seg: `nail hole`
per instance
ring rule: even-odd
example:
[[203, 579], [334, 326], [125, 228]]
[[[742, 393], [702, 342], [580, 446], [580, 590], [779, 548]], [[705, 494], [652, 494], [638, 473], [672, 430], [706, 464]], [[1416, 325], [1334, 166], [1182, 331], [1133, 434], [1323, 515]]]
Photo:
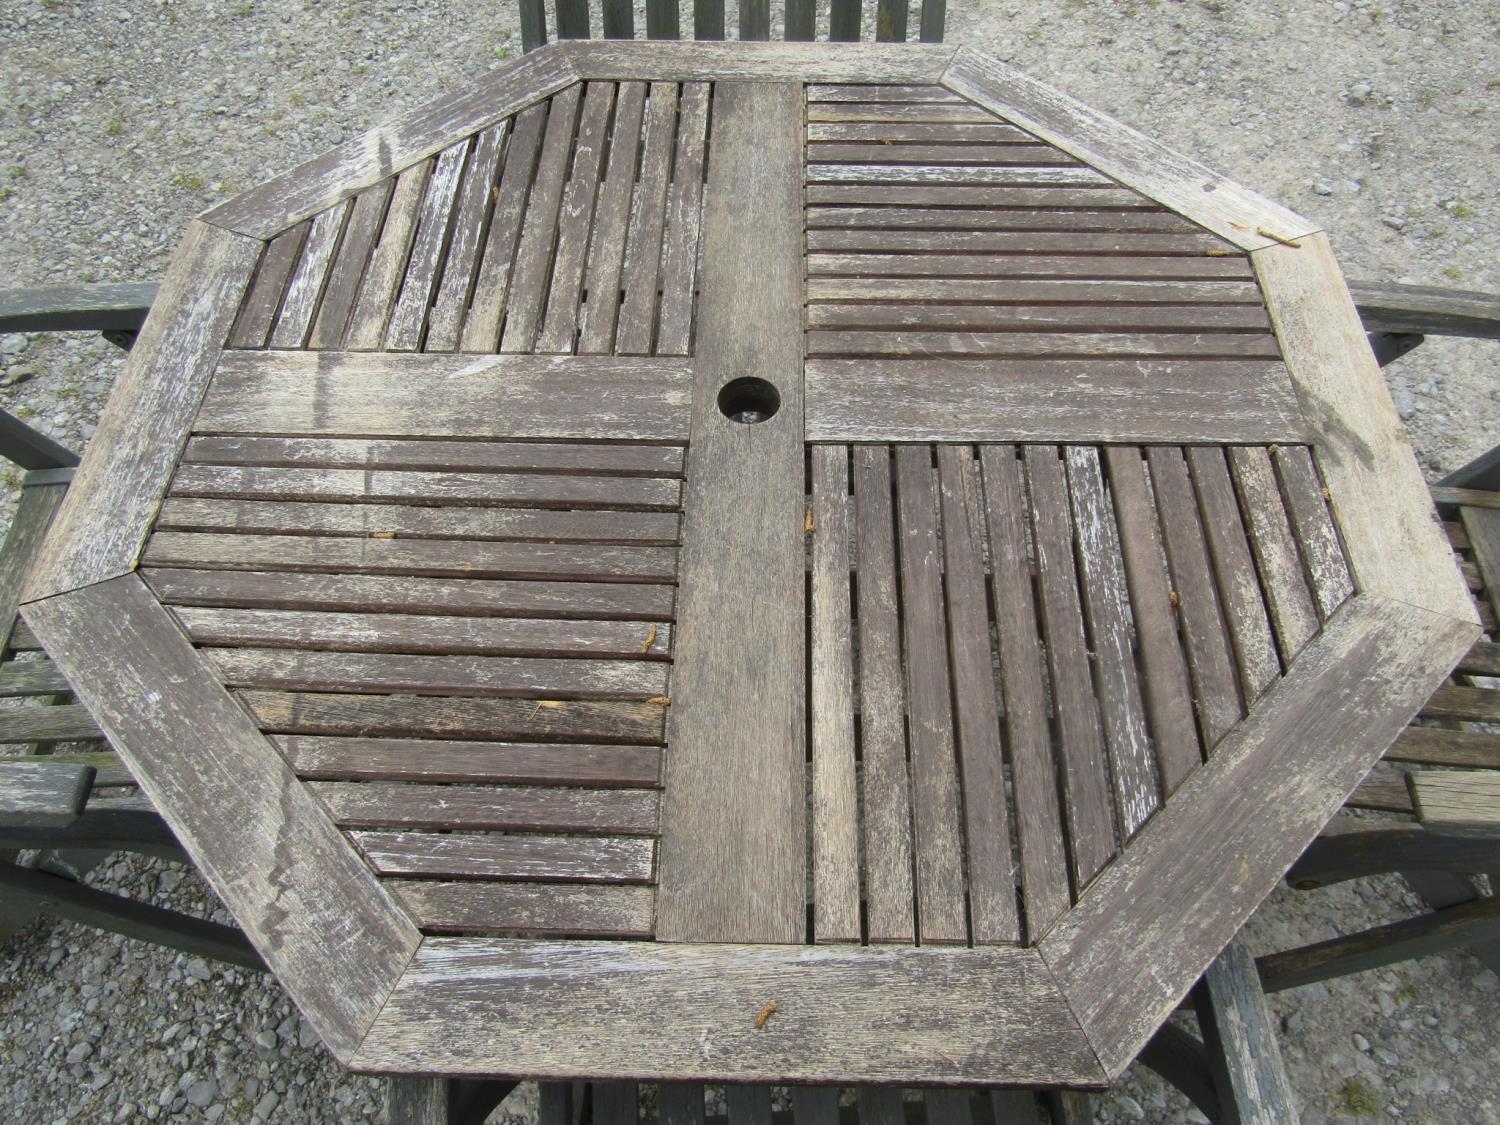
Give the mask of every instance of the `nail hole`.
[[753, 424], [765, 421], [776, 414], [780, 406], [780, 395], [774, 385], [763, 379], [752, 377], [742, 377], [729, 382], [719, 392], [717, 402], [720, 412], [732, 421], [744, 424]]

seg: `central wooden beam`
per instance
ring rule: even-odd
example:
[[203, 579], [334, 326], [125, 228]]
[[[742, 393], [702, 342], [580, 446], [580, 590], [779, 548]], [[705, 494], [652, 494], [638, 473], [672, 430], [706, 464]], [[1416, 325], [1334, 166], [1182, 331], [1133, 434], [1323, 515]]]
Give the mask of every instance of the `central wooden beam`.
[[[703, 231], [705, 246], [685, 507], [676, 647], [669, 713], [657, 927], [659, 941], [801, 943], [805, 929], [805, 729], [802, 246], [803, 91], [797, 84], [717, 83]], [[765, 386], [770, 383], [780, 404], [768, 419], [748, 420], [771, 409]]]

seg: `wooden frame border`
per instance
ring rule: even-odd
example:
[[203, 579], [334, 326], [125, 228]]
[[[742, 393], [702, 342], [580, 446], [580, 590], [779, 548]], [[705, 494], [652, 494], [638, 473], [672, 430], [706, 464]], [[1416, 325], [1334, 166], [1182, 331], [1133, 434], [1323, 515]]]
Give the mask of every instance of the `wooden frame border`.
[[265, 240], [449, 145], [579, 80], [566, 50], [556, 45], [541, 48], [512, 63], [490, 71], [473, 83], [359, 136], [200, 214], [201, 221]]
[[[130, 574], [31, 604], [24, 609], [26, 619], [204, 875], [330, 1049], [342, 1058], [350, 1055], [418, 948], [421, 937], [238, 701], [231, 696], [138, 575]], [[226, 822], [238, 826], [232, 837], [223, 831]]]
[[1316, 224], [1176, 152], [1143, 133], [995, 59], [968, 48], [960, 48], [940, 81], [944, 86], [1061, 149], [1243, 249], [1253, 250], [1278, 244], [1278, 239], [1299, 239], [1320, 230]]
[[560, 43], [579, 79], [691, 81], [705, 80], [772, 81], [811, 83], [868, 82], [938, 84], [955, 55], [955, 47], [938, 44], [902, 43], [844, 43], [573, 40]]
[[194, 220], [174, 258], [156, 300], [106, 404], [98, 426], [23, 592], [27, 602], [123, 575], [134, 568], [233, 321], [263, 243]]

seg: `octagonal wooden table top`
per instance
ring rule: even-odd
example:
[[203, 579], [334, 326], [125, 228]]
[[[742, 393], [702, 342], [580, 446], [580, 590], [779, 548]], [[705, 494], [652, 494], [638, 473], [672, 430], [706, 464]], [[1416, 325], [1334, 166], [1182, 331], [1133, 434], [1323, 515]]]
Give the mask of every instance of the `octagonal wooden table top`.
[[1303, 220], [982, 54], [953, 47], [577, 43], [550, 47], [206, 213], [188, 233], [31, 581], [25, 616], [285, 986], [342, 1061], [367, 1070], [448, 1074], [1101, 1085], [1121, 1071], [1478, 633], [1470, 603], [1324, 235]]

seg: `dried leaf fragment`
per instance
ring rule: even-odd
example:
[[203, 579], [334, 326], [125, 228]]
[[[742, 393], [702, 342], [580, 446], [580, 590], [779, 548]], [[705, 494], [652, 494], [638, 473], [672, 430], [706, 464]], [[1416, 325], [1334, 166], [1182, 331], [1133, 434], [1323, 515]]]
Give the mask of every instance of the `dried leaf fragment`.
[[652, 623], [645, 641], [642, 645], [639, 651], [643, 654], [648, 653], [656, 642], [658, 634], [658, 624]]
[[773, 1014], [779, 1010], [779, 1006], [774, 1000], [766, 1004], [759, 1012], [753, 1024], [757, 1030], [763, 1029]]
[[379, 531], [375, 532], [371, 532], [369, 537], [375, 539], [391, 540], [397, 538], [397, 533], [393, 531]]
[[805, 533], [812, 534], [815, 529], [813, 513], [812, 508], [807, 508], [805, 516], [805, 523], [804, 527]]
[[1205, 256], [1212, 257], [1229, 257], [1234, 255], [1235, 251], [1223, 248], [1210, 248], [1205, 251]]
[[644, 701], [648, 704], [663, 706], [668, 706], [670, 702], [669, 697], [665, 696], [655, 696]]
[[1263, 227], [1256, 227], [1256, 233], [1262, 236], [1280, 244], [1295, 249], [1301, 247], [1299, 242], [1277, 234]]
[[1169, 593], [1169, 603], [1174, 608], [1180, 607], [1180, 596], [1176, 590], [1171, 590]]

